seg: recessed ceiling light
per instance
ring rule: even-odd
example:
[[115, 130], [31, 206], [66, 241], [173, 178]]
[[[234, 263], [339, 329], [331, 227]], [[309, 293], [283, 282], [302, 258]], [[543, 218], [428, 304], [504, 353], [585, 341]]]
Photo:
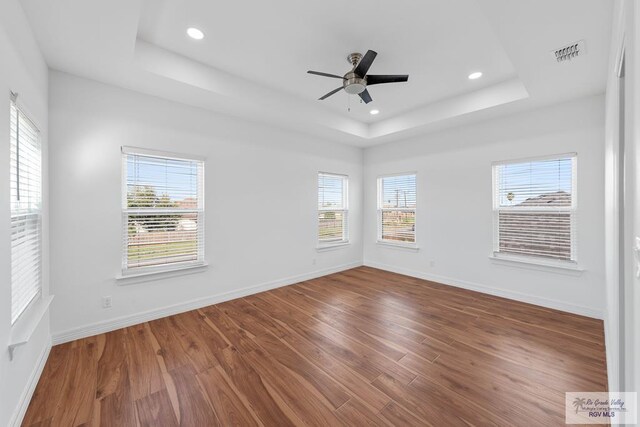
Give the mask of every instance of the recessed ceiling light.
[[471, 80], [474, 80], [479, 78], [483, 76], [482, 72], [473, 72], [467, 77]]
[[380, 111], [376, 109], [374, 109], [370, 111], [371, 116], [372, 115], [376, 115], [379, 114]]
[[191, 27], [187, 29], [187, 34], [192, 38], [196, 40], [202, 40], [204, 37], [204, 33], [200, 30], [196, 28], [192, 27]]

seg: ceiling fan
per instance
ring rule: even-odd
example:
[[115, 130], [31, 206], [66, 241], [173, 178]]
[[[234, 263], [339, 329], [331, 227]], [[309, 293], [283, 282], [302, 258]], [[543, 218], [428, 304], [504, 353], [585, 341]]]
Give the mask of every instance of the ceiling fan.
[[341, 79], [343, 80], [343, 85], [319, 98], [319, 100], [323, 100], [344, 89], [348, 94], [357, 94], [367, 105], [372, 99], [367, 89], [367, 86], [378, 84], [404, 82], [408, 82], [408, 75], [368, 75], [367, 73], [378, 53], [369, 49], [363, 57], [360, 53], [352, 53], [346, 58], [353, 66], [352, 70], [348, 72], [343, 76], [315, 71], [308, 71], [309, 74]]

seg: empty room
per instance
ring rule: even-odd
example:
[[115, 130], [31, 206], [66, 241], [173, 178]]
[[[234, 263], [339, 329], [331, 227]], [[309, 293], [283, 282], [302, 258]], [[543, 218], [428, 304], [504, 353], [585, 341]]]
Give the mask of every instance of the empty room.
[[0, 0], [0, 426], [196, 426], [491, 426], [638, 425], [640, 358], [640, 6], [635, 0], [484, 0], [224, 1], [212, 0]]

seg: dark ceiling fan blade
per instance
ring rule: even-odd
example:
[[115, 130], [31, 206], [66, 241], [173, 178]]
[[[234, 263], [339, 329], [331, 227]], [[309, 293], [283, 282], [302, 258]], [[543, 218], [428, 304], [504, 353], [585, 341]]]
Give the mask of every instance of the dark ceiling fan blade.
[[343, 89], [343, 86], [341, 86], [330, 92], [326, 94], [320, 98], [319, 99], [319, 100], [323, 100], [331, 96], [339, 91]]
[[333, 74], [326, 73], [322, 72], [312, 71], [310, 70], [306, 72], [310, 74], [317, 75], [327, 77], [342, 79], [344, 80], [344, 77]]
[[366, 104], [370, 103], [372, 100], [372, 99], [367, 89], [366, 89], [358, 95], [360, 96], [360, 97], [365, 103]]
[[407, 82], [409, 75], [367, 75], [367, 85], [381, 84], [386, 83], [390, 83]]
[[377, 52], [369, 50], [367, 52], [360, 61], [354, 70], [354, 73], [361, 77], [364, 77], [368, 71], [377, 55]]

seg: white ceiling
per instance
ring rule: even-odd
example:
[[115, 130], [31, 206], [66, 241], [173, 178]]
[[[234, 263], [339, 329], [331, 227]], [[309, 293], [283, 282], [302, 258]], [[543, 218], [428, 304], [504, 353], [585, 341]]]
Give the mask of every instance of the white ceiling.
[[[208, 0], [149, 0], [144, 2], [138, 34], [141, 39], [224, 71], [307, 100], [314, 100], [341, 85], [342, 81], [305, 74], [310, 69], [343, 75], [352, 67], [346, 60], [348, 53], [375, 50], [379, 54], [370, 70], [370, 74], [410, 74], [410, 81], [404, 84], [380, 85], [369, 89], [374, 101], [368, 105], [360, 105], [357, 96], [351, 99], [351, 115], [347, 110], [350, 96], [342, 92], [319, 104], [363, 122], [378, 121], [435, 101], [495, 84], [515, 76], [515, 69], [475, 0], [405, 0], [390, 2], [363, 0], [325, 0], [321, 2], [282, 0], [278, 2], [254, 2], [248, 14], [246, 2], [226, 2], [222, 14], [219, 3]], [[206, 34], [207, 38], [199, 43], [185, 36], [185, 28], [191, 26], [200, 27]], [[484, 78], [472, 81], [466, 77], [475, 70], [482, 70]], [[378, 108], [382, 113], [375, 117], [368, 114], [371, 108]]]
[[[208, 109], [361, 146], [386, 142], [479, 117], [541, 106], [605, 91], [612, 4], [609, 0], [402, 0], [392, 2], [369, 0], [306, 2], [287, 0], [240, 2], [215, 2], [203, 0], [21, 0], [49, 66], [67, 72]], [[410, 74], [408, 83], [371, 86], [372, 104], [361, 104], [358, 97], [341, 92], [322, 102], [316, 98], [341, 85], [339, 80], [305, 74], [310, 69], [342, 75], [350, 68], [345, 56], [354, 51], [365, 53], [368, 48], [379, 52], [370, 74]], [[559, 46], [582, 39], [586, 40], [588, 55], [566, 64], [556, 64], [549, 52]], [[184, 33], [190, 25], [204, 30], [205, 40], [194, 41]], [[471, 81], [466, 78], [472, 71], [483, 71], [482, 79]], [[368, 113], [373, 107], [382, 111], [375, 117]]]

